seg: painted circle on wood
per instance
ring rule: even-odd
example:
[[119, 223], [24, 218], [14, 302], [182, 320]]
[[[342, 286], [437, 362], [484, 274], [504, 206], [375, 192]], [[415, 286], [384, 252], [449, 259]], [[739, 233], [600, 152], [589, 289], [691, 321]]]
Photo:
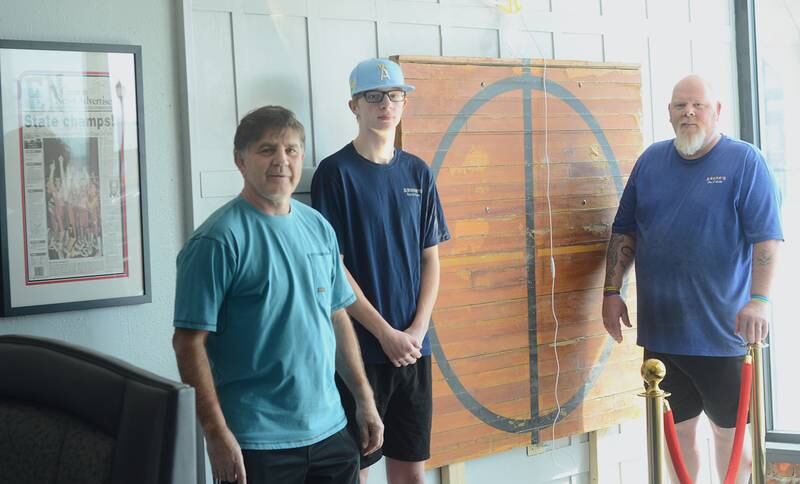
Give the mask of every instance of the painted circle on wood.
[[[525, 72], [521, 75], [504, 78], [483, 88], [466, 103], [452, 121], [438, 146], [431, 167], [436, 179], [449, 150], [471, 116], [484, 105], [502, 94], [519, 90], [523, 92], [523, 102], [528, 103], [532, 102], [529, 95], [532, 90], [545, 92], [549, 96], [553, 96], [571, 107], [582, 118], [597, 140], [607, 160], [619, 195], [621, 195], [624, 186], [620, 177], [619, 165], [605, 134], [594, 117], [580, 100], [573, 94], [558, 83]], [[587, 392], [592, 388], [603, 369], [614, 345], [614, 341], [608, 336], [597, 364], [592, 369], [583, 385], [561, 407], [560, 413], [556, 410], [543, 415], [532, 415], [527, 419], [512, 418], [497, 414], [479, 402], [461, 382], [446, 356], [437, 333], [435, 324], [432, 320], [429, 335], [432, 351], [447, 384], [462, 405], [472, 414], [486, 424], [499, 430], [511, 433], [527, 433], [553, 424], [556, 419], [563, 420], [582, 402]], [[524, 108], [525, 116], [530, 117], [530, 109]]]

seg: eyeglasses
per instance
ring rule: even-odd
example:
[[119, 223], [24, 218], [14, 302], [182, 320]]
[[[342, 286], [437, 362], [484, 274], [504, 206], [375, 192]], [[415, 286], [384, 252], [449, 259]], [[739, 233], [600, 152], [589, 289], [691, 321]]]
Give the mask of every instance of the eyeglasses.
[[406, 92], [402, 90], [383, 91], [377, 90], [371, 90], [360, 93], [368, 103], [380, 103], [384, 100], [384, 96], [388, 97], [390, 101], [395, 102], [400, 102], [406, 99]]

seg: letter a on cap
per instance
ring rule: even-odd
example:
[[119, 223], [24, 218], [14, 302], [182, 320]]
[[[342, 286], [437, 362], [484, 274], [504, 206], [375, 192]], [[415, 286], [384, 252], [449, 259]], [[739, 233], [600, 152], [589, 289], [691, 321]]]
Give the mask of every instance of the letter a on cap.
[[406, 92], [410, 92], [414, 90], [413, 86], [405, 83], [403, 73], [399, 65], [391, 60], [385, 59], [372, 58], [359, 62], [350, 74], [350, 86], [351, 96], [369, 90], [388, 88], [400, 89]]
[[386, 65], [381, 63], [382, 64], [377, 64], [377, 68], [379, 69], [380, 73], [380, 80], [385, 80], [390, 78], [390, 76]]

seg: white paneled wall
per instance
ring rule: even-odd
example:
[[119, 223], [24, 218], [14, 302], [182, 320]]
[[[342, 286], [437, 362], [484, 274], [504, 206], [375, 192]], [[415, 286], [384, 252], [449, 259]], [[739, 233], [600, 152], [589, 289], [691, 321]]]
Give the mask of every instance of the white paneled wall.
[[652, 107], [654, 115], [654, 126], [653, 135], [654, 139], [663, 139], [673, 136], [672, 126], [669, 125], [667, 107], [675, 80], [691, 69], [691, 42], [683, 36], [677, 38], [673, 36], [659, 35], [649, 38], [649, 54], [651, 77], [651, 89]]
[[390, 52], [404, 52], [408, 55], [419, 55], [438, 56], [442, 54], [441, 45], [441, 29], [439, 25], [393, 22], [386, 22], [382, 31], [383, 34], [379, 40], [384, 50]]
[[558, 59], [575, 59], [599, 62], [604, 61], [603, 42], [603, 35], [598, 33], [587, 33], [561, 32], [554, 34], [555, 40], [555, 57]]
[[[689, 21], [689, 0], [671, 0], [667, 1], [661, 0], [646, 0], [646, 9], [647, 19], [657, 19], [665, 25], [673, 26], [673, 32], [678, 35], [683, 32]], [[704, 2], [707, 0], [694, 0]]]
[[[207, 215], [229, 198], [231, 185], [213, 183], [216, 173], [233, 167], [231, 153], [232, 129], [237, 123], [235, 72], [232, 52], [233, 42], [230, 13], [225, 12], [197, 11], [192, 16], [191, 32], [198, 32], [193, 37], [193, 45], [187, 47], [190, 53], [198, 57], [187, 77], [191, 105], [188, 119], [191, 145], [191, 157], [193, 221], [197, 221], [198, 212]], [[234, 176], [223, 176], [222, 178], [239, 183]], [[229, 138], [227, 143], [221, 142], [224, 137]], [[222, 159], [229, 163], [221, 163]]]
[[[241, 181], [232, 160], [232, 138], [237, 120], [249, 110], [265, 104], [281, 104], [295, 111], [307, 129], [306, 183], [316, 163], [352, 139], [357, 129], [347, 105], [349, 72], [359, 60], [376, 55], [433, 55], [516, 58], [523, 57], [641, 64], [642, 81], [642, 127], [645, 143], [673, 136], [666, 109], [674, 82], [691, 71], [710, 78], [723, 102], [722, 127], [727, 133], [738, 135], [732, 0], [518, 0], [280, 0], [182, 0], [185, 45], [188, 140], [191, 174], [193, 224], [197, 226], [213, 210], [240, 191]], [[468, 482], [589, 482], [588, 442], [571, 442], [566, 448], [530, 458], [517, 451], [468, 462]], [[611, 452], [620, 459], [614, 464], [614, 478], [601, 483], [642, 483], [641, 439], [636, 435], [631, 452]], [[382, 470], [377, 468], [370, 482], [381, 483]]]
[[343, 145], [342, 140], [348, 140], [355, 136], [357, 129], [354, 119], [346, 104], [350, 97], [348, 80], [351, 69], [359, 60], [377, 55], [377, 36], [374, 21], [323, 18], [318, 20], [312, 27], [313, 33], [312, 41], [318, 45], [312, 50], [310, 57], [312, 69], [312, 104], [314, 111], [314, 126], [306, 126], [307, 132], [312, 138], [316, 159], [306, 158], [307, 165], [318, 161], [337, 150]]
[[601, 13], [601, 0], [552, 0], [552, 10], [554, 13], [568, 15], [577, 15], [598, 17]]
[[478, 57], [490, 57], [495, 58], [500, 56], [500, 50], [499, 33], [498, 29], [469, 27], [448, 27], [444, 29], [443, 54], [447, 56]]
[[646, 1], [615, 0], [602, 0], [601, 4], [603, 16], [608, 16], [614, 18], [632, 18], [642, 19], [647, 18], [646, 11]]
[[[306, 56], [298, 56], [296, 52], [308, 52], [307, 22], [303, 17], [256, 15], [242, 15], [234, 17], [235, 35], [234, 42], [236, 46], [250, 46], [246, 48], [238, 48], [235, 56], [237, 93], [236, 106], [240, 115], [256, 106], [271, 104], [290, 104], [303, 125], [311, 126], [311, 104], [307, 94], [310, 90], [309, 62]], [[275, 47], [268, 49], [259, 47], [267, 45]]]
[[347, 107], [349, 71], [359, 59], [377, 55], [434, 55], [513, 58], [524, 57], [638, 63], [642, 66], [643, 108], [641, 124], [646, 142], [672, 136], [665, 109], [675, 80], [692, 70], [708, 77], [715, 84], [723, 103], [722, 127], [727, 133], [737, 134], [735, 61], [730, 0], [417, 0], [182, 0], [187, 54], [187, 81], [194, 226], [241, 188], [236, 176], [219, 177], [214, 184], [202, 186], [203, 172], [234, 172], [230, 143], [237, 120], [251, 109], [269, 103], [281, 104], [295, 111], [308, 130], [306, 163], [309, 168], [353, 138], [356, 126]]
[[505, 57], [516, 58], [524, 58], [553, 59], [553, 32], [531, 31], [522, 29], [509, 29], [501, 31], [502, 36], [501, 49]]

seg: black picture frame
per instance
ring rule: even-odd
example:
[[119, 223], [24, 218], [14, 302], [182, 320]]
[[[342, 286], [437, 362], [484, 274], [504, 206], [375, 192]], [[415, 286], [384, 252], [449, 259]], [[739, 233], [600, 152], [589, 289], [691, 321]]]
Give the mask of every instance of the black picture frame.
[[0, 39], [0, 226], [1, 317], [146, 303], [151, 302], [141, 50], [141, 46], [30, 41]]

